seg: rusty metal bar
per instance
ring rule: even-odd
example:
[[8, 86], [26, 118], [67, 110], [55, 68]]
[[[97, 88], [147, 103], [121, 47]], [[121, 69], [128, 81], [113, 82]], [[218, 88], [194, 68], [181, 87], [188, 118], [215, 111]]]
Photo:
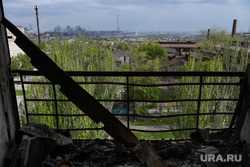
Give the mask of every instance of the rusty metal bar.
[[[156, 72], [123, 72], [107, 71], [103, 72], [103, 71], [65, 71], [68, 75], [73, 76], [116, 76], [120, 77], [123, 76], [136, 76], [141, 77], [146, 76], [144, 77], [151, 76], [170, 76], [174, 77], [189, 76], [198, 76], [196, 77], [203, 76], [210, 76], [223, 77], [227, 76], [232, 77], [243, 77], [245, 73], [243, 72], [204, 72], [196, 71], [180, 72], [176, 71], [172, 72], [160, 72], [162, 71]], [[43, 76], [42, 72], [36, 71], [16, 70], [12, 70], [12, 73], [16, 73], [21, 72], [25, 73], [26, 75], [35, 76]]]
[[127, 127], [129, 130], [130, 126], [130, 121], [129, 123], [130, 119], [129, 108], [130, 104], [129, 89], [129, 76], [126, 76], [126, 80], [127, 88], [126, 86], [127, 90]]
[[[197, 129], [195, 128], [184, 128], [182, 129], [172, 129], [157, 131], [156, 129], [155, 131], [149, 130], [144, 130], [134, 129], [130, 129], [131, 131], [138, 132], [159, 132], [157, 133], [162, 132], [173, 132], [178, 131], [191, 130], [189, 131], [193, 130], [192, 131]], [[225, 130], [228, 128], [222, 128], [220, 129], [210, 129], [208, 130], [217, 131], [221, 130]]]
[[104, 130], [104, 128], [73, 128], [71, 129], [67, 129], [70, 130], [74, 131], [87, 130], [91, 131], [94, 130], [92, 131], [97, 130]]
[[[179, 86], [183, 85], [181, 86], [192, 85], [199, 85], [199, 83], [170, 83], [166, 84], [156, 84], [152, 85], [138, 84], [128, 84], [131, 86], [136, 86], [153, 87], [162, 87], [167, 86], [165, 87], [172, 86]], [[107, 84], [122, 85], [126, 85], [124, 86], [128, 85], [126, 83], [116, 82], [77, 82], [75, 83], [82, 84]], [[239, 83], [203, 83], [203, 85], [233, 85], [238, 86], [241, 84]], [[53, 84], [50, 82], [25, 82], [24, 80], [24, 84]]]
[[[26, 99], [26, 101], [55, 101], [55, 99]], [[56, 100], [58, 101], [67, 102], [71, 100], [66, 100], [60, 99], [62, 100], [58, 99]]]
[[22, 89], [23, 92], [24, 104], [26, 116], [26, 120], [28, 124], [29, 123], [28, 110], [26, 97], [25, 88], [23, 82], [23, 77], [22, 73], [20, 73], [20, 77]]
[[[118, 100], [112, 99], [108, 100], [107, 98], [107, 100], [103, 99], [105, 100], [99, 99], [97, 99], [97, 101], [110, 102], [110, 101], [115, 102], [127, 102], [127, 100]], [[54, 101], [54, 99], [25, 99], [28, 101]], [[66, 99], [57, 99], [58, 102], [70, 102], [70, 100]], [[130, 101], [131, 103], [131, 100]]]
[[[168, 118], [182, 116], [196, 116], [197, 114], [196, 113], [190, 114], [178, 114], [162, 116], [150, 116], [135, 114], [130, 114], [130, 116], [140, 117], [145, 118], [153, 118], [157, 119], [162, 118]], [[85, 114], [49, 114], [33, 113], [28, 113], [28, 115], [35, 116], [35, 115], [38, 116], [58, 116], [56, 115], [61, 116], [88, 116]], [[200, 113], [199, 115], [231, 115], [235, 113], [223, 112], [222, 112], [220, 113]], [[127, 116], [127, 114], [114, 114], [112, 115], [119, 116]]]
[[174, 129], [160, 130], [146, 130], [134, 129], [130, 129], [131, 131], [138, 132], [159, 132], [157, 133], [162, 132], [169, 132], [178, 131], [191, 130], [189, 131], [194, 130], [196, 130], [196, 128], [185, 128], [181, 129]]
[[57, 98], [56, 93], [55, 84], [51, 84], [53, 85], [53, 92], [55, 105], [56, 119], [56, 124], [57, 128], [59, 128], [59, 124], [58, 111]]
[[[160, 100], [156, 101], [150, 100], [132, 100], [132, 99], [128, 101], [131, 102], [144, 102], [161, 103], [178, 102], [194, 101], [198, 101], [200, 100], [198, 99], [187, 99], [171, 100]], [[238, 101], [238, 99], [201, 99], [200, 101]], [[127, 102], [128, 100], [121, 100], [109, 99], [111, 100], [105, 99], [107, 100], [103, 99], [104, 100], [100, 99], [97, 99], [97, 101], [108, 102], [112, 101], [115, 102]], [[54, 99], [26, 99], [26, 101], [54, 101]], [[61, 99], [57, 99], [58, 103], [59, 101], [62, 102], [66, 102], [71, 100]]]
[[[185, 116], [195, 116], [198, 114], [196, 113], [190, 113], [185, 114], [175, 114], [171, 115], [159, 116], [150, 116], [144, 115], [134, 114], [130, 114], [130, 116], [133, 116], [145, 118], [157, 118], [155, 119], [160, 118], [168, 118], [172, 117]], [[222, 113], [201, 113], [198, 115], [230, 115], [235, 113], [224, 112], [220, 112]], [[126, 115], [122, 114], [118, 114], [121, 116], [123, 115], [124, 116]]]
[[37, 82], [31, 81], [33, 82], [29, 81], [24, 81], [24, 84], [31, 84], [44, 85], [51, 85], [53, 83], [51, 82]]
[[[131, 102], [151, 102], [158, 103], [173, 102], [180, 102], [191, 101], [189, 102], [194, 101], [237, 101], [237, 99], [199, 99], [201, 100], [197, 99], [187, 99], [171, 100], [156, 100], [158, 101], [154, 100], [156, 101], [150, 100], [138, 100], [134, 99], [136, 100], [128, 100]], [[104, 101], [102, 100], [97, 100], [100, 101]], [[107, 101], [109, 100], [104, 100]]]
[[199, 94], [197, 107], [197, 111], [196, 124], [196, 130], [198, 130], [199, 126], [199, 116], [200, 112], [199, 114], [200, 110], [201, 97], [202, 91], [202, 76], [200, 76], [200, 83]]
[[[105, 100], [97, 99], [97, 101], [110, 101], [125, 102], [129, 101], [130, 102], [153, 102], [158, 103], [173, 102], [177, 102], [192, 101], [199, 101], [198, 99], [188, 99], [172, 100], [156, 100], [158, 101], [154, 100], [155, 101], [151, 100], [131, 100], [133, 99], [129, 100], [131, 99], [127, 100]], [[54, 99], [27, 99], [27, 101], [54, 101]], [[69, 100], [65, 100], [61, 99], [63, 100], [58, 99], [57, 101], [71, 101]], [[203, 99], [201, 101], [208, 101], [211, 99]], [[211, 101], [215, 101], [217, 100], [219, 101], [224, 99], [215, 99]], [[233, 99], [227, 99], [230, 100], [235, 100]]]
[[134, 129], [130, 129], [131, 131], [138, 132], [168, 132], [179, 131], [190, 130], [194, 130], [197, 128], [185, 128], [181, 129], [174, 129], [160, 130], [153, 130], [155, 131], [151, 130], [146, 130]]
[[240, 86], [240, 83], [203, 83], [203, 85], [231, 85]]

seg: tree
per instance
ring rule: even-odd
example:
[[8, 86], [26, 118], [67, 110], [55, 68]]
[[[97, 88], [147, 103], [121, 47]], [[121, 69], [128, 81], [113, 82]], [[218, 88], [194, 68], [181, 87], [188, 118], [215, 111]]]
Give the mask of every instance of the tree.
[[157, 44], [153, 44], [150, 43], [143, 45], [136, 49], [135, 48], [135, 52], [145, 52], [146, 56], [146, 59], [151, 60], [153, 60], [157, 58], [166, 60], [168, 55], [166, 49]]
[[30, 58], [25, 54], [19, 54], [16, 56], [11, 58], [11, 69], [14, 70], [33, 70], [35, 68], [30, 62]]
[[[220, 57], [215, 57], [207, 61], [202, 61], [202, 57], [196, 62], [194, 58], [190, 58], [186, 64], [181, 68], [181, 71], [223, 71], [223, 66]], [[199, 85], [186, 85], [184, 86], [180, 86], [176, 87], [174, 96], [176, 100], [187, 99], [198, 99], [199, 93], [199, 89], [200, 89]], [[179, 102], [172, 106], [174, 108], [168, 107], [168, 115], [177, 114], [197, 114], [197, 105], [198, 105], [196, 101], [185, 101], [183, 102]], [[172, 129], [181, 128], [179, 129], [186, 128], [196, 128], [196, 116], [182, 116], [180, 117], [176, 117], [169, 120], [169, 124]], [[222, 94], [226, 96], [225, 93], [225, 89], [222, 89], [222, 87], [217, 85], [204, 85], [202, 88], [202, 99], [219, 99]], [[216, 128], [210, 126], [214, 126], [213, 125], [217, 127], [226, 125], [225, 124], [221, 124], [221, 119], [225, 119], [218, 116], [215, 120], [210, 116], [204, 115], [206, 116], [200, 116], [199, 127], [206, 128]], [[216, 105], [216, 101], [207, 101], [200, 103], [200, 113], [206, 113], [213, 112], [213, 109]], [[199, 83], [199, 77], [186, 76], [188, 77], [181, 77], [180, 82], [183, 83]], [[177, 138], [188, 138], [191, 131], [185, 130], [187, 131], [173, 132], [173, 135]], [[223, 82], [222, 78], [204, 77], [203, 80], [204, 83], [217, 82]], [[220, 109], [216, 112], [221, 112], [226, 104], [221, 104]], [[235, 93], [228, 90], [227, 93]], [[220, 122], [219, 126], [217, 123]]]
[[[148, 55], [147, 52], [141, 50], [141, 51], [137, 49], [134, 49], [133, 53], [130, 58], [130, 65], [126, 64], [123, 66], [123, 70], [126, 71], [159, 71], [160, 69], [160, 58], [156, 56], [154, 59], [148, 59]], [[131, 86], [130, 89], [129, 95], [130, 99], [137, 100], [159, 100], [160, 92], [161, 91], [157, 88], [159, 87], [138, 86]], [[131, 77], [129, 81], [132, 84], [143, 84], [147, 85], [158, 84], [158, 80], [154, 77]], [[143, 114], [148, 114], [147, 109], [156, 107], [156, 104], [151, 104], [149, 103], [145, 105], [144, 103], [138, 104], [143, 107], [136, 109], [136, 104], [137, 103], [133, 102], [133, 110], [134, 114], [137, 112]], [[125, 97], [127, 96], [127, 92], [125, 90]]]
[[124, 42], [119, 42], [117, 46], [117, 50], [130, 50], [131, 48], [129, 45]]
[[[183, 71], [245, 71], [247, 63], [247, 56], [240, 44], [241, 37], [232, 38], [231, 36], [225, 35], [227, 34], [225, 30], [214, 29], [210, 39], [207, 39], [202, 42], [199, 49], [196, 52], [200, 55], [200, 59], [196, 62], [194, 58], [190, 58], [186, 64], [180, 69]], [[220, 85], [203, 85], [202, 90], [202, 99], [214, 99], [234, 97], [239, 95], [239, 90], [236, 86]], [[227, 112], [225, 111], [233, 112], [233, 108], [235, 107], [236, 103], [231, 101], [202, 101], [200, 104], [200, 113], [210, 113]], [[230, 119], [227, 115], [203, 115], [199, 117], [199, 127], [204, 128], [224, 128]], [[198, 99], [199, 92], [200, 86], [195, 85], [178, 86], [175, 91], [175, 99]], [[197, 102], [191, 102], [181, 102], [177, 103], [173, 106], [168, 108], [168, 114], [182, 114], [191, 113], [195, 114], [197, 111]], [[196, 116], [186, 116], [184, 117], [177, 117], [173, 119], [170, 119], [169, 124], [172, 129], [179, 128], [195, 128]], [[221, 83], [232, 83], [239, 82], [239, 78], [231, 77], [203, 77], [202, 83], [214, 83], [212, 82]], [[181, 77], [180, 82], [183, 83], [188, 83], [195, 82], [199, 83], [199, 77]], [[188, 138], [191, 131], [182, 131], [180, 132], [175, 132], [173, 133], [176, 138]], [[210, 60], [205, 61], [202, 60], [203, 54], [213, 53], [209, 55]]]
[[[212, 27], [210, 30], [211, 34], [209, 39], [204, 38], [204, 39], [200, 44], [199, 48], [196, 51], [198, 54], [207, 56], [208, 55], [211, 57], [215, 56], [219, 56], [221, 59], [223, 63], [224, 69], [227, 71], [243, 71], [246, 69], [246, 65], [248, 60], [246, 50], [249, 48], [244, 48], [241, 46], [242, 36], [240, 35], [233, 37], [231, 35], [227, 35], [227, 33], [225, 29], [220, 30], [222, 29], [216, 27]], [[201, 30], [201, 34], [205, 37], [207, 33], [205, 30]]]
[[215, 55], [221, 55], [223, 50], [222, 46], [223, 46], [226, 41], [230, 40], [230, 36], [227, 35], [226, 29], [221, 29], [216, 27], [212, 27], [210, 30], [210, 35], [208, 40], [207, 37], [207, 31], [205, 30], [201, 30], [200, 32], [204, 39], [199, 47], [200, 47], [200, 51], [205, 51], [205, 53], [211, 53]]
[[[54, 40], [49, 42], [48, 46], [50, 51], [49, 54], [50, 58], [61, 68], [66, 71], [113, 71], [114, 69], [113, 54], [107, 49], [99, 48], [95, 42], [89, 42], [80, 33], [79, 36], [74, 38], [70, 44], [67, 40]], [[100, 128], [104, 125], [95, 123], [87, 116], [80, 117], [74, 116], [70, 117], [60, 116], [58, 120], [59, 122], [59, 128], [91, 128]], [[115, 85], [103, 85], [85, 84], [81, 85], [86, 91], [97, 99], [112, 99], [116, 98], [117, 86]], [[38, 99], [54, 99], [53, 89], [52, 86], [44, 85], [35, 85], [29, 86], [26, 94], [29, 99], [35, 98]], [[31, 103], [28, 102], [28, 109], [30, 113], [51, 114], [56, 114], [54, 102], [46, 101], [35, 101]], [[104, 138], [107, 134], [101, 131], [73, 131], [71, 134], [74, 139]], [[58, 114], [82, 114], [82, 111], [77, 108], [72, 102], [57, 102]], [[52, 116], [41, 116], [39, 117], [30, 117], [30, 121], [45, 124], [53, 128], [55, 128], [57, 124], [56, 118]], [[112, 77], [71, 77], [77, 82], [110, 82], [114, 80]], [[68, 99], [59, 91], [59, 87], [55, 86], [57, 99], [64, 100]], [[112, 108], [113, 102], [101, 102], [109, 111]], [[37, 78], [33, 77], [33, 81], [47, 81], [47, 79], [43, 77]], [[23, 116], [25, 116], [25, 112]]]

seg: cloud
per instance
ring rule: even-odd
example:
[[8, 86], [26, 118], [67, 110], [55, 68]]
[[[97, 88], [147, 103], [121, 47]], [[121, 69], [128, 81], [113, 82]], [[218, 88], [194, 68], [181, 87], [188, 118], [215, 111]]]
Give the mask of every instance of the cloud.
[[29, 24], [35, 25], [35, 15], [34, 6], [38, 4], [41, 26], [45, 29], [51, 29], [57, 25], [70, 25], [74, 26], [77, 25], [94, 30], [112, 30], [116, 29], [116, 18], [119, 13], [120, 19], [120, 29], [129, 31], [133, 30], [150, 31], [154, 29], [155, 31], [159, 30], [174, 31], [172, 30], [180, 31], [182, 30], [195, 31], [215, 25], [224, 28], [231, 29], [233, 19], [238, 19], [239, 29], [247, 30], [249, 26], [249, 18], [250, 13], [248, 8], [250, 4], [250, 0], [167, 0], [107, 0], [28, 0], [3, 0], [6, 18], [8, 18], [18, 25], [22, 25], [29, 26]]

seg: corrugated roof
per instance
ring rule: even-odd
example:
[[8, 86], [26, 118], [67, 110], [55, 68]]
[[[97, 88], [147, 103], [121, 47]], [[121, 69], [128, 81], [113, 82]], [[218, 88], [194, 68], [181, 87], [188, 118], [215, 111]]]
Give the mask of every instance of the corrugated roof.
[[159, 44], [163, 47], [168, 48], [197, 48], [198, 46], [198, 44]]

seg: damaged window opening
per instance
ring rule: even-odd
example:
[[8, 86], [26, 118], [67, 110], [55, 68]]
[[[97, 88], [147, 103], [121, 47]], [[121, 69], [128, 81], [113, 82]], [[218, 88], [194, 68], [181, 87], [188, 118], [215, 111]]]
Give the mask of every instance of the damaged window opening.
[[[249, 100], [250, 88], [248, 82], [250, 78], [250, 65], [245, 73], [239, 72], [71, 72], [65, 72], [60, 68], [43, 52], [17, 29], [13, 24], [3, 17], [0, 23], [10, 30], [17, 38], [15, 42], [31, 59], [32, 63], [39, 71], [25, 71], [17, 70], [11, 72], [19, 75], [23, 97], [20, 115], [21, 128], [17, 132], [15, 143], [5, 157], [7, 166], [16, 167], [55, 167], [108, 166], [115, 167], [128, 166], [137, 167], [192, 166], [249, 166], [249, 146], [247, 142], [239, 140], [241, 136], [248, 134], [248, 130], [246, 118], [249, 118]], [[91, 84], [96, 86], [104, 95], [107, 87], [113, 92], [113, 96], [100, 96], [91, 88]], [[162, 83], [148, 82], [149, 77], [162, 79]], [[154, 137], [148, 136], [143, 139], [139, 137], [148, 134], [161, 133], [160, 137]], [[160, 98], [156, 98], [154, 88], [158, 88]], [[137, 79], [143, 80], [144, 84], [133, 82]], [[147, 122], [147, 125], [140, 125], [140, 121]]]

